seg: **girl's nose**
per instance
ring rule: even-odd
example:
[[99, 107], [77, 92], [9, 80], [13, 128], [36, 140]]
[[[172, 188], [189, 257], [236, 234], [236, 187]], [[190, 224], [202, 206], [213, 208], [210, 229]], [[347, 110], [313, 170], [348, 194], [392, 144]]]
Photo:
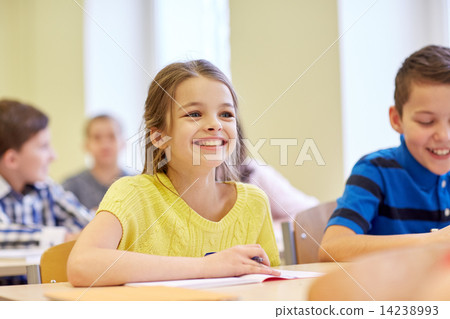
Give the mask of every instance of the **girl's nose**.
[[207, 125], [207, 130], [210, 131], [221, 131], [222, 129], [222, 125], [220, 121], [218, 119], [214, 118], [209, 121]]

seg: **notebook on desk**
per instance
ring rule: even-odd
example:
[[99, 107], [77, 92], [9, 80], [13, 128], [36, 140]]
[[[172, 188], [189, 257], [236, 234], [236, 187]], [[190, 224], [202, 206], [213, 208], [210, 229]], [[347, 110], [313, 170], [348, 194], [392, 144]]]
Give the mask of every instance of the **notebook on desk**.
[[137, 287], [148, 286], [157, 286], [180, 287], [198, 289], [215, 288], [228, 286], [259, 283], [277, 280], [283, 280], [318, 277], [324, 274], [323, 273], [303, 271], [278, 270], [281, 272], [281, 276], [275, 276], [259, 274], [253, 274], [236, 277], [209, 278], [205, 279], [193, 279], [181, 280], [161, 281], [145, 282], [129, 283], [125, 286]]
[[203, 291], [183, 288], [158, 286], [146, 287], [137, 287], [116, 286], [112, 287], [73, 288], [45, 292], [44, 296], [52, 300], [65, 301], [210, 301], [237, 300], [236, 296]]

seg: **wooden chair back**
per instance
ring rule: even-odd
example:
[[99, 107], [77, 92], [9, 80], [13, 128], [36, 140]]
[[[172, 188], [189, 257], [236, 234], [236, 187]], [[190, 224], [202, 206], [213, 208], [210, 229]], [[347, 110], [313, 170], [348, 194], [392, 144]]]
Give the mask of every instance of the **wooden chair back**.
[[320, 204], [319, 205], [304, 211], [298, 214], [295, 219], [294, 228], [294, 233], [296, 245], [297, 262], [298, 264], [319, 262], [318, 254], [320, 246], [324, 233], [326, 225], [330, 217], [334, 211], [337, 205], [336, 201], [333, 201]]
[[284, 245], [284, 258], [285, 264], [298, 264], [319, 262], [318, 253], [326, 225], [330, 217], [337, 206], [336, 201], [322, 203], [297, 214], [294, 222], [286, 222], [282, 224], [283, 239]]
[[67, 261], [70, 253], [74, 245], [75, 241], [72, 241], [53, 246], [48, 249], [42, 254], [40, 262], [40, 267], [41, 283], [62, 282], [68, 281], [67, 276]]

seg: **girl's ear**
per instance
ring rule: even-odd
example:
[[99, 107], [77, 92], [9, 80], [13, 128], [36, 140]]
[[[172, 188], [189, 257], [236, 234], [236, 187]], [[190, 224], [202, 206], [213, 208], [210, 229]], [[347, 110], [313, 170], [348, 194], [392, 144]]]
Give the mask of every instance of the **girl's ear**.
[[154, 127], [150, 129], [150, 139], [153, 145], [157, 147], [157, 148], [164, 149], [168, 146], [167, 143], [167, 142], [170, 138], [163, 132], [155, 127]]
[[403, 134], [403, 123], [400, 115], [395, 107], [396, 106], [391, 106], [389, 110], [389, 115], [391, 126], [392, 128], [400, 134]]

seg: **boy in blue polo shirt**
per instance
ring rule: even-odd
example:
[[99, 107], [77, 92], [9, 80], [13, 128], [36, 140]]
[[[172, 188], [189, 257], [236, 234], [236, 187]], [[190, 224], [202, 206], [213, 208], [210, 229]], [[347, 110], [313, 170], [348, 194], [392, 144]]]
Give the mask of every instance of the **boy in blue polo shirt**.
[[401, 145], [396, 148], [381, 150], [365, 156], [356, 163], [347, 182], [343, 196], [337, 200], [338, 205], [328, 223], [322, 242], [322, 248], [318, 254], [322, 261], [339, 260], [347, 260], [359, 255], [374, 251], [412, 245], [417, 245], [450, 240], [450, 228], [446, 228], [450, 223], [450, 98], [450, 48], [438, 46], [427, 46], [416, 52], [406, 59], [397, 74], [395, 82], [395, 105], [389, 109], [390, 124], [400, 135]]

